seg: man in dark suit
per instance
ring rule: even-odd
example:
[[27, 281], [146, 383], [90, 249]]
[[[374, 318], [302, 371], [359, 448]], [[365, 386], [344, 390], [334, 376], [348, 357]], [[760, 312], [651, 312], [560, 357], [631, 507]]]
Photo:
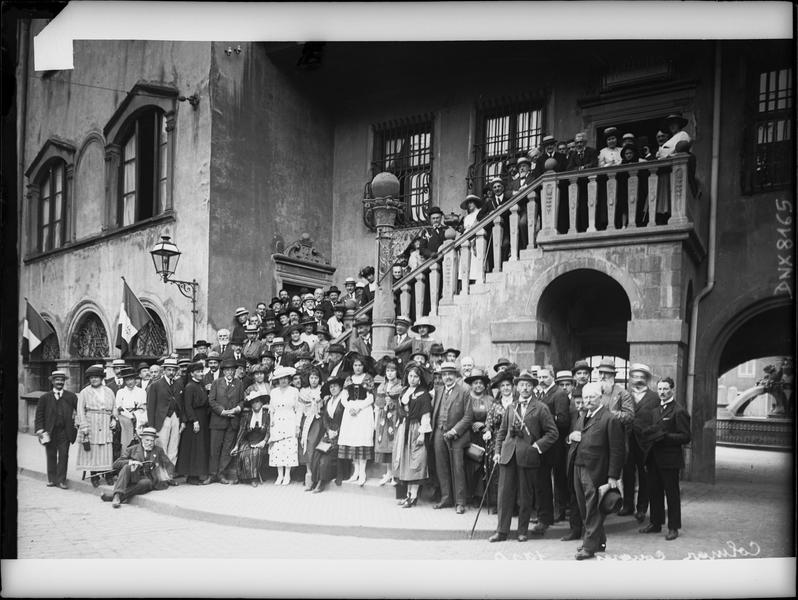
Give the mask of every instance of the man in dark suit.
[[[539, 502], [547, 495], [552, 496], [552, 473], [553, 475], [553, 489], [554, 503], [557, 509], [553, 521], [563, 521], [570, 494], [567, 478], [567, 450], [565, 442], [570, 430], [570, 401], [566, 392], [556, 384], [553, 373], [550, 368], [541, 368], [538, 373], [542, 392], [540, 398], [541, 402], [546, 406], [553, 417], [558, 431], [558, 438], [544, 455], [541, 467], [541, 476], [546, 488], [538, 497]], [[541, 525], [547, 526], [553, 524], [539, 518]]]
[[470, 428], [473, 421], [473, 412], [469, 401], [470, 391], [468, 387], [458, 381], [459, 371], [454, 363], [443, 363], [439, 371], [444, 385], [435, 391], [432, 420], [433, 424], [433, 442], [436, 474], [441, 491], [441, 500], [432, 507], [438, 509], [450, 507], [455, 505], [457, 514], [465, 513], [466, 491], [464, 460], [464, 452], [470, 441]]
[[597, 383], [587, 383], [582, 391], [585, 415], [581, 420], [581, 425], [569, 435], [570, 451], [573, 455], [573, 481], [580, 513], [584, 525], [583, 542], [576, 555], [577, 560], [592, 559], [596, 552], [604, 551], [606, 547], [606, 536], [603, 525], [605, 517], [599, 508], [601, 497], [600, 488], [606, 484], [611, 488], [617, 488], [623, 465], [625, 446], [625, 437], [622, 425], [600, 401], [602, 387]]
[[[498, 176], [492, 178], [489, 182], [493, 193], [493, 198], [486, 202], [479, 213], [478, 220], [481, 220], [509, 200], [510, 194], [505, 193], [505, 186], [502, 178]], [[502, 229], [501, 236], [501, 261], [508, 260], [511, 246], [510, 240], [509, 223], [510, 211], [505, 211], [501, 216]], [[486, 271], [492, 270], [494, 265], [493, 248], [493, 241], [494, 237], [498, 238], [499, 232], [492, 224], [485, 230], [490, 234], [486, 239]]]
[[430, 253], [434, 255], [445, 241], [444, 233], [446, 228], [443, 223], [443, 212], [439, 207], [435, 206], [430, 208], [428, 214], [431, 228], [426, 231], [425, 236], [427, 240], [427, 247]]
[[69, 446], [76, 441], [77, 430], [74, 424], [74, 417], [77, 406], [77, 396], [73, 393], [64, 389], [65, 382], [68, 378], [67, 374], [60, 370], [54, 370], [49, 377], [52, 387], [51, 391], [44, 393], [38, 400], [35, 417], [35, 431], [46, 451], [48, 487], [57, 486], [65, 490], [68, 486], [66, 482]]
[[217, 331], [217, 342], [211, 346], [211, 350], [217, 352], [221, 356], [225, 354], [229, 351], [230, 345], [230, 330], [224, 328]]
[[120, 375], [122, 369], [126, 366], [126, 362], [122, 359], [114, 359], [111, 364], [115, 376], [105, 380], [106, 387], [108, 387], [116, 397], [116, 392], [124, 386], [124, 382]]
[[551, 135], [545, 135], [542, 141], [543, 151], [537, 160], [532, 175], [533, 179], [536, 179], [544, 174], [547, 170], [546, 163], [549, 159], [554, 159], [556, 163], [553, 170], [557, 172], [565, 171], [567, 167], [567, 159], [563, 154], [556, 152], [557, 141], [555, 137]]
[[674, 382], [669, 376], [660, 380], [656, 386], [661, 405], [651, 411], [653, 423], [643, 431], [644, 437], [652, 443], [646, 462], [651, 509], [649, 525], [639, 530], [643, 533], [659, 533], [665, 520], [665, 500], [667, 497], [667, 520], [668, 532], [665, 539], [669, 541], [678, 538], [678, 531], [681, 527], [681, 512], [679, 478], [679, 470], [684, 467], [682, 446], [690, 442], [691, 438], [690, 416], [684, 408], [674, 400]]
[[[648, 387], [652, 374], [650, 368], [646, 365], [639, 363], [632, 363], [629, 372], [631, 394], [635, 404], [635, 416], [630, 429], [627, 433], [628, 450], [622, 476], [624, 496], [624, 505], [617, 515], [624, 516], [633, 514], [639, 523], [643, 521], [649, 505], [648, 486], [645, 465], [645, 461], [649, 446], [642, 436], [642, 430], [651, 424], [651, 411], [659, 408], [660, 401], [656, 392]], [[637, 479], [637, 501], [635, 505], [635, 489]]]
[[185, 425], [182, 421], [181, 409], [182, 405], [182, 382], [177, 376], [177, 360], [171, 357], [164, 360], [163, 370], [165, 375], [147, 387], [147, 412], [148, 424], [156, 429], [158, 433], [158, 443], [163, 448], [172, 463], [176, 465], [180, 435]]
[[221, 368], [223, 376], [212, 383], [208, 399], [211, 410], [210, 425], [210, 451], [209, 470], [214, 479], [224, 484], [234, 483], [237, 479], [233, 468], [229, 469], [233, 473], [229, 479], [226, 475], [231, 463], [231, 457], [230, 452], [234, 446], [239, 426], [239, 416], [243, 408], [244, 396], [244, 389], [240, 380], [233, 377], [237, 367], [235, 361], [231, 359], [222, 360]]
[[401, 315], [395, 318], [395, 326], [394, 353], [402, 368], [404, 368], [410, 360], [412, 349], [412, 345], [413, 339], [407, 330], [413, 324], [409, 317]]
[[220, 367], [221, 358], [218, 352], [212, 350], [208, 355], [207, 359], [208, 371], [203, 375], [203, 379], [202, 381], [204, 389], [209, 392], [213, 382], [218, 379], [221, 374]]
[[362, 315], [356, 319], [354, 324], [355, 330], [355, 335], [351, 335], [349, 341], [349, 350], [356, 352], [362, 356], [371, 356], [372, 343], [371, 332], [371, 319], [366, 315]]
[[588, 146], [586, 136], [582, 131], [575, 135], [574, 142], [574, 149], [569, 153], [567, 167], [567, 171], [588, 169], [597, 167], [598, 163], [598, 153], [596, 149]]
[[546, 406], [534, 398], [532, 390], [538, 382], [527, 370], [514, 379], [519, 396], [506, 410], [496, 439], [496, 453], [492, 459], [500, 465], [498, 496], [498, 525], [496, 533], [489, 538], [490, 542], [505, 541], [508, 535], [516, 499], [519, 505], [518, 524], [518, 542], [525, 542], [528, 538], [528, 527], [531, 515], [534, 496], [545, 496], [545, 492], [539, 488], [549, 486], [547, 511], [541, 511], [541, 519], [531, 533], [541, 535], [547, 530], [543, 522], [551, 519], [550, 481], [541, 475], [543, 456], [558, 439], [558, 432], [554, 419]]

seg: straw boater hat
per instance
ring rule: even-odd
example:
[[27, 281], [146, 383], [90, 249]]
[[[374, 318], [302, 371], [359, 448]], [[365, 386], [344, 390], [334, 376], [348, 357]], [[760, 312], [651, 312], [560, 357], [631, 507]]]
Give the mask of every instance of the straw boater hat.
[[469, 202], [474, 203], [478, 211], [482, 206], [482, 200], [480, 197], [473, 194], [468, 194], [460, 205], [461, 210], [466, 210], [468, 206]]
[[114, 368], [119, 368], [127, 366], [127, 364], [125, 360], [121, 359], [114, 359], [110, 365]]
[[177, 359], [170, 357], [167, 358], [163, 360], [163, 366], [164, 368], [171, 367], [176, 368], [178, 367], [178, 363]]
[[500, 183], [504, 186], [504, 182], [502, 178], [498, 176], [494, 176], [494, 177], [490, 179], [490, 185], [492, 186], [496, 183]]
[[514, 385], [522, 381], [527, 381], [531, 382], [533, 386], [538, 385], [539, 381], [531, 372], [525, 370], [521, 372], [518, 376], [514, 378]]
[[617, 137], [618, 133], [618, 131], [616, 127], [608, 127], [604, 129], [603, 133], [605, 137], [605, 138], [614, 136]]
[[54, 379], [59, 377], [64, 379], [68, 381], [69, 377], [65, 371], [61, 370], [55, 370], [50, 374], [49, 379], [51, 381], [55, 380]]
[[542, 145], [545, 146], [551, 144], [556, 144], [557, 140], [553, 135], [547, 135], [543, 137], [542, 141]]
[[459, 375], [459, 370], [455, 363], [449, 362], [444, 362], [440, 365], [439, 372], [441, 373], [448, 372], [452, 372]]
[[235, 316], [237, 317], [243, 314], [244, 315], [248, 315], [248, 310], [244, 307], [238, 307], [235, 312]]
[[531, 164], [531, 159], [526, 156], [522, 156], [518, 158], [516, 162], [518, 166], [519, 165], [523, 163], [530, 164]]
[[271, 377], [272, 381], [277, 381], [283, 378], [287, 377], [292, 378], [296, 373], [296, 369], [292, 367], [282, 366], [278, 366], [274, 371]]
[[272, 341], [272, 348], [276, 345], [285, 345], [285, 341], [283, 337], [274, 337]]
[[139, 435], [139, 437], [148, 437], [157, 438], [157, 430], [153, 427], [144, 427]]
[[653, 374], [649, 366], [641, 363], [632, 363], [629, 370], [629, 374], [636, 372], [641, 372], [648, 376], [648, 377], [652, 377]]
[[574, 378], [572, 372], [568, 370], [560, 370], [562, 371], [557, 371], [556, 375], [555, 382], [558, 383], [565, 381], [569, 381], [573, 382]]
[[404, 315], [400, 315], [395, 318], [395, 324], [403, 324], [407, 326], [408, 328], [412, 325], [412, 321], [409, 317]]
[[428, 328], [428, 332], [431, 333], [436, 330], [435, 326], [428, 321], [422, 319], [415, 322], [415, 323], [411, 328], [412, 332], [419, 333], [419, 329], [422, 325]]
[[616, 369], [614, 359], [610, 358], [605, 358], [600, 361], [598, 368], [598, 373], [607, 372], [615, 373]]
[[464, 382], [469, 385], [478, 380], [481, 380], [484, 384], [486, 386], [490, 385], [490, 378], [484, 370], [477, 368], [472, 370], [471, 376], [464, 378]]
[[246, 334], [254, 333], [258, 333], [259, 329], [258, 325], [247, 324], [244, 329]]

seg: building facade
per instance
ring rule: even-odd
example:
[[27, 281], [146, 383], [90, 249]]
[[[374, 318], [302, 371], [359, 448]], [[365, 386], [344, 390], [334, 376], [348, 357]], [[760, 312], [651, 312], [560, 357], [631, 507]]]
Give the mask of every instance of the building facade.
[[[793, 342], [793, 72], [788, 41], [684, 42], [666, 47], [657, 42], [336, 43], [313, 47], [315, 61], [309, 66], [300, 44], [76, 41], [74, 71], [34, 73], [29, 50], [20, 54], [19, 75], [32, 75], [27, 88], [18, 90], [19, 130], [27, 176], [20, 198], [20, 308], [28, 298], [57, 331], [41, 355], [19, 363], [21, 393], [38, 387], [49, 364], [69, 369], [77, 385], [83, 364], [112, 357], [123, 277], [157, 319], [135, 351], [140, 356], [191, 348], [191, 304], [155, 276], [148, 250], [166, 234], [184, 251], [175, 277], [199, 281], [197, 336], [213, 340], [217, 329], [231, 325], [233, 309], [269, 299], [282, 286], [339, 284], [376, 260], [373, 225], [362, 201], [376, 172], [396, 173], [405, 205], [398, 233], [423, 223], [430, 205], [456, 214], [467, 192], [480, 195], [492, 175], [511, 181], [510, 166], [550, 134], [565, 141], [584, 131], [592, 148], [602, 148], [604, 127], [614, 126], [655, 150], [655, 137], [664, 116], [681, 112], [693, 142], [690, 150], [648, 169], [634, 165], [603, 172], [544, 174], [524, 200], [528, 214], [538, 205], [541, 229], [529, 228], [530, 244], [517, 248], [522, 204], [507, 210], [513, 243], [508, 261], [496, 261], [482, 282], [457, 287], [454, 246], [437, 265], [420, 269], [397, 287], [398, 293], [442, 282], [443, 297], [426, 309], [444, 341], [460, 347], [483, 364], [501, 354], [519, 362], [569, 367], [578, 358], [601, 355], [650, 364], [658, 376], [672, 376], [694, 422], [687, 476], [708, 482], [713, 478], [718, 375], [754, 357], [791, 354]], [[655, 223], [644, 218], [654, 190], [670, 201], [668, 222]], [[480, 225], [464, 247], [481, 259], [496, 237]], [[20, 43], [23, 51], [45, 23], [34, 21]]]

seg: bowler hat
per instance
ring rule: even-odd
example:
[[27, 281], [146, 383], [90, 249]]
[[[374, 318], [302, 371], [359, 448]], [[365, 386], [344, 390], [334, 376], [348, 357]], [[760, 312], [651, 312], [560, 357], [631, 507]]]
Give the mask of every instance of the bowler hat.
[[200, 361], [195, 361], [197, 362], [192, 362], [187, 365], [187, 371], [188, 373], [192, 373], [198, 370], [202, 371], [203, 369], [204, 371], [204, 366], [202, 362]]
[[257, 325], [247, 324], [244, 329], [246, 334], [254, 333], [258, 333], [259, 332], [259, 328]]
[[[599, 510], [603, 515], [607, 515], [617, 513], [623, 505], [623, 499], [620, 490], [617, 488], [609, 488], [608, 484], [599, 487]], [[606, 485], [607, 489], [603, 489]]]
[[424, 326], [428, 328], [428, 332], [431, 333], [436, 330], [435, 326], [428, 321], [424, 320], [417, 320], [411, 328], [412, 332], [419, 333], [419, 327]]
[[645, 374], [649, 377], [652, 377], [652, 372], [649, 366], [641, 363], [632, 363], [629, 369], [629, 374], [636, 372], [641, 372]]
[[429, 209], [428, 214], [430, 217], [434, 214], [439, 214], [443, 215], [443, 211], [438, 206], [434, 206]]
[[469, 385], [478, 380], [481, 380], [487, 387], [490, 383], [490, 378], [484, 370], [478, 368], [474, 368], [468, 377], [464, 378], [464, 382]]
[[328, 293], [334, 293], [332, 292], [339, 293], [340, 295], [340, 291], [338, 287], [334, 285], [333, 285], [328, 289]]
[[502, 357], [497, 360], [497, 362], [493, 367], [493, 371], [498, 371], [500, 367], [508, 367], [511, 365], [511, 361], [508, 358]]
[[208, 353], [208, 354], [206, 358], [207, 361], [215, 360], [217, 362], [221, 360], [221, 356], [219, 352], [214, 350], [213, 350]]
[[575, 373], [580, 370], [586, 370], [590, 372], [592, 369], [586, 360], [577, 360], [572, 370]]
[[64, 370], [54, 370], [50, 375], [49, 377], [50, 381], [58, 377], [60, 377], [66, 380], [70, 378], [69, 377]]
[[528, 381], [534, 385], [538, 385], [539, 381], [535, 376], [533, 376], [531, 372], [525, 370], [521, 372], [518, 376], [514, 378], [514, 385], [522, 381]]
[[678, 122], [681, 128], [686, 127], [688, 120], [683, 117], [682, 113], [672, 113], [667, 115], [663, 121], [663, 124], [667, 125], [667, 123], [674, 121]]
[[206, 340], [202, 339], [198, 339], [200, 340], [196, 340], [193, 346], [195, 348], [202, 346], [209, 346], [209, 344]]
[[616, 371], [615, 362], [613, 358], [605, 358], [600, 361], [598, 368], [598, 373], [604, 372], [608, 372], [615, 373]]
[[480, 209], [482, 206], [482, 200], [479, 196], [472, 194], [468, 194], [460, 205], [460, 209], [466, 210], [469, 203], [474, 203], [477, 209]]
[[445, 350], [444, 354], [454, 353], [455, 357], [459, 357], [461, 353], [462, 352], [458, 349], [451, 347]]
[[429, 350], [429, 354], [432, 355], [441, 355], [445, 354], [445, 350], [442, 344], [438, 343], [434, 343], [430, 346]]
[[141, 431], [139, 435], [139, 437], [149, 437], [156, 438], [158, 433], [156, 429], [153, 427], [144, 427]]
[[223, 372], [226, 369], [234, 369], [237, 367], [237, 363], [234, 359], [230, 358], [225, 358], [221, 363], [220, 368]]
[[136, 368], [138, 372], [139, 371], [145, 368], [149, 369], [149, 365], [147, 362], [143, 362], [143, 361], [139, 363], [138, 364]]

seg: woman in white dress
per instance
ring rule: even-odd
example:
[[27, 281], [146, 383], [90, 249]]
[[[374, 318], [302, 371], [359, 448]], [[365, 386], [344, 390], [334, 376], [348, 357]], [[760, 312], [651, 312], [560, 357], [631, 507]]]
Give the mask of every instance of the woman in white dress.
[[298, 465], [298, 439], [300, 420], [299, 390], [290, 384], [295, 372], [294, 367], [281, 367], [276, 368], [272, 376], [272, 388], [269, 409], [270, 422], [269, 465], [277, 468], [278, 474], [274, 485], [289, 485], [291, 468]]
[[[142, 407], [146, 410], [146, 391], [140, 387], [136, 386], [136, 379], [137, 375], [133, 368], [128, 366], [123, 368], [120, 373], [124, 384], [116, 393], [115, 408], [114, 413], [120, 427], [120, 439], [122, 450], [128, 447], [133, 438], [144, 427], [144, 422], [139, 423]], [[135, 418], [135, 429], [134, 426], [134, 416]]]
[[[460, 207], [467, 212], [462, 221], [462, 233], [466, 233], [475, 226], [479, 219], [479, 213], [482, 206], [482, 200], [479, 196], [473, 195], [468, 195], [465, 200], [461, 203]], [[482, 267], [477, 260], [477, 255], [476, 240], [472, 238], [470, 248], [470, 256], [469, 279], [472, 284], [482, 278]], [[460, 253], [460, 274], [461, 278], [465, 271], [465, 264], [464, 253], [466, 252], [465, 246], [461, 246]]]
[[79, 430], [77, 440], [78, 444], [77, 469], [91, 472], [91, 482], [94, 487], [98, 487], [100, 482], [97, 473], [106, 472], [106, 482], [110, 484], [113, 480], [113, 476], [110, 472], [113, 461], [113, 429], [116, 425], [116, 420], [113, 415], [115, 403], [114, 393], [103, 384], [105, 370], [102, 365], [93, 365], [86, 370], [86, 377], [89, 381], [89, 385], [83, 388], [78, 395], [76, 422]]
[[362, 486], [366, 483], [366, 467], [367, 461], [373, 458], [374, 432], [374, 415], [372, 407], [374, 400], [372, 392], [373, 386], [373, 380], [371, 375], [365, 371], [365, 363], [364, 358], [356, 354], [352, 358], [352, 374], [347, 378], [345, 386], [348, 396], [342, 403], [345, 408], [340, 430], [338, 454], [339, 458], [352, 460], [354, 464], [354, 470], [352, 475], [346, 482], [355, 482]]

